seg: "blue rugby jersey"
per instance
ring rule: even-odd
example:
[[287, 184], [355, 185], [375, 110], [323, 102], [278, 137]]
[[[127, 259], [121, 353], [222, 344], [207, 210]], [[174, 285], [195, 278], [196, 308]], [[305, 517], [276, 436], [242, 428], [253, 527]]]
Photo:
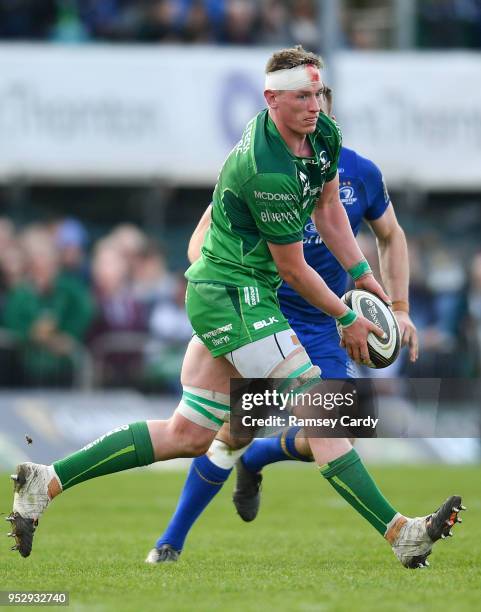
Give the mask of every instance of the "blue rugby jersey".
[[[340, 198], [348, 215], [354, 235], [357, 235], [363, 220], [374, 220], [382, 216], [389, 204], [390, 200], [381, 172], [375, 164], [352, 150], [342, 147], [338, 166], [340, 183]], [[342, 296], [346, 289], [347, 281], [347, 274], [321, 240], [313, 222], [309, 219], [304, 228], [304, 255], [307, 263], [317, 271], [326, 283], [338, 296]], [[335, 320], [307, 302], [284, 282], [277, 292], [282, 311], [294, 328], [297, 320], [301, 325], [310, 323], [323, 328], [330, 327], [335, 331]]]

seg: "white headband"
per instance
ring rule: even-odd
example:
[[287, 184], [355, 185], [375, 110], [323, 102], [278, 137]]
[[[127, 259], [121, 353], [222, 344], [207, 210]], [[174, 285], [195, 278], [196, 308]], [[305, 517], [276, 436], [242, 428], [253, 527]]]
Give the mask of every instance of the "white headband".
[[292, 68], [279, 70], [274, 72], [267, 73], [265, 80], [265, 90], [294, 90], [309, 87], [313, 84], [317, 83], [321, 84], [319, 69], [312, 64], [305, 64]]

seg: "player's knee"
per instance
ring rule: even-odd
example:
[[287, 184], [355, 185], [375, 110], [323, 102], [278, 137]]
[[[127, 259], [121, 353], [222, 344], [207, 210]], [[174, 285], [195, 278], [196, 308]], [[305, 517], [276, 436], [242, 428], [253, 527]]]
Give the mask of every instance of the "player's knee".
[[309, 380], [320, 378], [321, 374], [321, 370], [317, 365], [313, 365], [305, 349], [302, 349], [297, 351], [277, 365], [268, 375], [269, 378], [290, 378], [297, 370], [305, 368], [301, 373], [296, 376], [294, 380], [300, 385]]
[[223, 427], [216, 435], [216, 441], [222, 441], [230, 451], [235, 451], [245, 449], [249, 446], [253, 439], [253, 435], [247, 433], [241, 438], [233, 435], [228, 428]]
[[169, 434], [172, 440], [174, 440], [180, 456], [189, 457], [195, 457], [206, 453], [211, 443], [214, 432], [207, 430], [203, 430], [185, 419], [174, 419], [171, 420]]
[[207, 453], [210, 446], [210, 439], [206, 439], [202, 440], [198, 439], [198, 437], [190, 435], [185, 435], [181, 438], [181, 442], [184, 456], [189, 457], [197, 457], [203, 455]]
[[193, 439], [187, 441], [187, 445], [188, 452], [190, 457], [196, 457], [201, 456], [207, 453], [210, 446], [209, 441], [200, 441]]
[[228, 419], [229, 415], [229, 395], [206, 389], [184, 386], [184, 392], [175, 413], [181, 418], [176, 419], [176, 429], [174, 433], [182, 442], [188, 456], [197, 456], [206, 452], [214, 436]]

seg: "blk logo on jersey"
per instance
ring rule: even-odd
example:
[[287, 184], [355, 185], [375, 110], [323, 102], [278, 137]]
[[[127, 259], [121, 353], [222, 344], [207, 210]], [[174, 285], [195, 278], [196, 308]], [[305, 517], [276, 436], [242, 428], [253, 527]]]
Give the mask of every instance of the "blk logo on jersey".
[[279, 323], [278, 319], [274, 316], [270, 316], [269, 319], [260, 320], [253, 323], [253, 326], [255, 330], [259, 330], [265, 327], [267, 327], [275, 323]]
[[355, 190], [351, 185], [345, 184], [347, 185], [342, 185], [339, 191], [340, 198], [344, 206], [350, 206], [356, 203], [358, 199], [355, 195]]

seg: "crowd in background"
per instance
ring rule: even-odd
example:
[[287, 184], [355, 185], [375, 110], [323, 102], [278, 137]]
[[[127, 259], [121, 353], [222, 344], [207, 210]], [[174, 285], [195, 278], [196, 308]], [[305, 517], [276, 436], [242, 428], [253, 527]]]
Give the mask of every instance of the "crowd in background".
[[[32, 0], [0, 0], [0, 40], [48, 40], [57, 42], [76, 43], [89, 41], [159, 43], [194, 43], [286, 46], [299, 43], [312, 50], [318, 51], [323, 43], [319, 39], [317, 0]], [[481, 48], [481, 0], [417, 0], [415, 15], [416, 42], [418, 46], [438, 48], [453, 47]], [[394, 46], [395, 10], [393, 0], [345, 0], [342, 5], [342, 21], [341, 43], [345, 48], [366, 49], [390, 48]]]
[[87, 232], [78, 220], [66, 219], [46, 224], [32, 224], [17, 232], [8, 219], [0, 219], [0, 247], [2, 351], [1, 384], [12, 386], [39, 385], [69, 385], [75, 382], [78, 369], [86, 367], [86, 358], [93, 363], [93, 384], [114, 385], [142, 384], [177, 385], [182, 356], [192, 331], [184, 310], [185, 283], [183, 278], [169, 272], [163, 253], [141, 230], [132, 225], [119, 225], [89, 248]]
[[[137, 226], [126, 224], [117, 226], [92, 244], [86, 229], [77, 219], [67, 218], [48, 223], [34, 223], [17, 230], [8, 218], [0, 220], [0, 324], [1, 386], [70, 386], [89, 362], [93, 370], [92, 386], [120, 386], [133, 385], [145, 389], [177, 389], [182, 356], [192, 331], [184, 309], [185, 279], [169, 271], [163, 251]], [[410, 241], [411, 275], [411, 314], [420, 334], [421, 358], [417, 365], [409, 365], [405, 359], [404, 375], [429, 377], [448, 376], [471, 376], [480, 374], [481, 321], [481, 251], [465, 266], [443, 248], [416, 239]], [[375, 270], [377, 256], [373, 239], [363, 234], [360, 238], [363, 249]]]
[[[445, 235], [439, 233], [433, 228], [427, 232], [408, 238], [410, 277], [410, 315], [418, 330], [420, 350], [420, 358], [414, 365], [408, 362], [406, 352], [401, 357], [400, 373], [410, 377], [445, 378], [479, 376], [481, 372], [481, 251], [473, 256], [466, 258], [458, 250], [450, 248]], [[377, 277], [380, 278], [375, 243], [372, 237], [362, 234], [358, 239]]]
[[[177, 389], [181, 360], [192, 331], [184, 309], [185, 279], [172, 271], [160, 246], [137, 226], [122, 224], [95, 241], [79, 220], [69, 218], [17, 227], [6, 217], [0, 219], [0, 386], [53, 385], [114, 385]], [[286, 46], [299, 43], [316, 52], [321, 48], [316, 0], [0, 0], [0, 41], [48, 41], [62, 43], [106, 42], [230, 44]], [[481, 376], [481, 252], [469, 259], [446, 249], [446, 244], [435, 234], [410, 238], [411, 278], [411, 314], [420, 334], [421, 358], [414, 366], [404, 358], [401, 368], [406, 376]], [[481, 48], [481, 0], [417, 0], [415, 13], [417, 46], [437, 48], [460, 47]], [[381, 49], [394, 47], [394, 0], [345, 0], [341, 5], [341, 44], [348, 49]], [[375, 244], [364, 236], [364, 249], [374, 267], [376, 259]]]

